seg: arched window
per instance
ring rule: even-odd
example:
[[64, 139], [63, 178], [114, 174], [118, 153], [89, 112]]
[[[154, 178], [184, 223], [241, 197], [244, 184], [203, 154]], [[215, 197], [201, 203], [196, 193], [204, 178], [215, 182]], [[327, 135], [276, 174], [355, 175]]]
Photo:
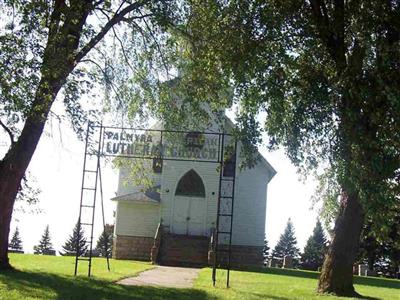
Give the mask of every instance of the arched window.
[[183, 196], [204, 197], [205, 197], [205, 188], [202, 180], [200, 176], [192, 169], [191, 170], [184, 174], [180, 180], [179, 181], [176, 190], [175, 195]]

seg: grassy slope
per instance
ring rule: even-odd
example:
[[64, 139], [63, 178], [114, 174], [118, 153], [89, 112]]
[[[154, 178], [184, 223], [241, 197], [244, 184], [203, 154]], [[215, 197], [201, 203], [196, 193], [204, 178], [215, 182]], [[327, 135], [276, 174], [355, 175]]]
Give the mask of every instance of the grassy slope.
[[[82, 275], [77, 277], [72, 276], [74, 268], [74, 259], [70, 257], [57, 257], [11, 254], [11, 262], [19, 270], [0, 274], [0, 300], [25, 299], [148, 299], [186, 299], [195, 300], [218, 299], [276, 299], [280, 300], [289, 299], [342, 299], [344, 298], [318, 296], [314, 293], [317, 273], [311, 272], [296, 271], [273, 269], [261, 272], [232, 272], [231, 281], [232, 286], [228, 291], [223, 285], [225, 278], [222, 270], [218, 272], [219, 278], [217, 288], [213, 288], [210, 281], [211, 273], [210, 269], [203, 269], [193, 289], [156, 288], [152, 287], [129, 287], [117, 285], [114, 281], [124, 277], [133, 276], [139, 272], [152, 267], [149, 263], [111, 260], [112, 272], [107, 272], [104, 259], [95, 259], [93, 267], [94, 278], [88, 279], [85, 275], [86, 267], [80, 270]], [[356, 289], [361, 293], [374, 299], [400, 300], [400, 281], [368, 278], [356, 278]]]
[[[293, 299], [324, 299], [328, 300], [339, 299], [350, 299], [331, 296], [320, 296], [315, 293], [318, 273], [314, 272], [292, 270], [270, 269], [259, 272], [245, 272], [231, 271], [231, 289], [224, 289], [226, 282], [226, 275], [225, 271], [218, 271], [218, 280], [217, 289], [212, 288], [210, 282], [211, 270], [203, 269], [196, 283], [196, 288], [206, 290], [210, 296], [214, 296], [223, 299], [276, 299], [280, 300]], [[400, 281], [396, 280], [356, 277], [356, 289], [359, 293], [372, 299], [400, 300]]]
[[[56, 274], [64, 276], [72, 276], [74, 272], [75, 262], [75, 257], [66, 256], [68, 257], [45, 256], [28, 254], [10, 254], [11, 264], [17, 269], [21, 271], [47, 273]], [[126, 277], [133, 276], [140, 272], [154, 267], [149, 263], [118, 260], [110, 260], [110, 273], [107, 269], [106, 259], [101, 258], [94, 258], [92, 262], [92, 272], [93, 278], [104, 280], [113, 281]], [[79, 264], [78, 275], [83, 278], [87, 278], [88, 262], [84, 261], [80, 261]]]

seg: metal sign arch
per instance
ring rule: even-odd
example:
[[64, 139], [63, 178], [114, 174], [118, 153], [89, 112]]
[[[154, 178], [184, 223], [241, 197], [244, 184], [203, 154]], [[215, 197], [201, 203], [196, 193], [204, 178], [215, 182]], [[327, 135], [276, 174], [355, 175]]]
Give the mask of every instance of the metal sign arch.
[[[85, 142], [85, 149], [83, 165], [78, 224], [80, 229], [84, 226], [90, 228], [90, 237], [88, 241], [89, 252], [87, 257], [79, 256], [79, 242], [76, 246], [75, 269], [74, 275], [77, 275], [79, 261], [88, 261], [88, 276], [91, 277], [91, 272], [93, 248], [93, 234], [95, 210], [98, 191], [100, 192], [103, 226], [105, 227], [101, 170], [101, 159], [107, 157], [121, 157], [131, 159], [150, 159], [178, 161], [191, 161], [217, 164], [219, 172], [219, 180], [216, 228], [211, 238], [214, 252], [212, 277], [213, 285], [216, 285], [216, 274], [218, 267], [227, 269], [226, 286], [229, 287], [231, 259], [232, 229], [236, 173], [237, 143], [231, 134], [223, 132], [211, 132], [131, 128], [99, 125], [89, 122], [87, 126]], [[228, 177], [224, 172], [226, 157], [229, 157], [229, 168], [234, 171]], [[83, 216], [88, 210], [89, 220], [84, 220]], [[93, 167], [89, 167], [89, 161], [94, 159], [95, 163]], [[109, 270], [109, 258], [107, 254], [107, 266]], [[222, 239], [227, 244], [220, 244]], [[87, 178], [92, 176], [92, 181]]]

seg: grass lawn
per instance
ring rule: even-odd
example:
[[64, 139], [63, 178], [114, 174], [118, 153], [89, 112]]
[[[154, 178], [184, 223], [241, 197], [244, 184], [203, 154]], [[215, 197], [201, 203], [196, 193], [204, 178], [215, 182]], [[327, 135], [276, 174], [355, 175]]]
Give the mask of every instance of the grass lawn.
[[[340, 299], [350, 299], [348, 298], [316, 295], [315, 291], [317, 284], [317, 273], [313, 272], [298, 270], [265, 269], [255, 272], [231, 271], [231, 289], [224, 289], [226, 282], [226, 273], [219, 271], [218, 289], [210, 288], [211, 269], [203, 269], [196, 283], [196, 288], [207, 291], [208, 295], [220, 299], [276, 299], [280, 300], [293, 299], [323, 299], [327, 300]], [[400, 281], [376, 278], [355, 277], [355, 287], [357, 291], [368, 299], [375, 299], [400, 300]]]
[[[231, 271], [231, 289], [226, 289], [224, 285], [225, 279], [223, 270], [218, 272], [218, 284], [216, 288], [211, 287], [211, 270], [206, 268], [201, 271], [193, 289], [184, 289], [145, 287], [121, 286], [114, 283], [118, 279], [131, 276], [152, 267], [149, 263], [111, 260], [111, 272], [106, 271], [106, 263], [104, 259], [94, 259], [93, 268], [93, 276], [90, 280], [85, 276], [87, 268], [81, 268], [79, 277], [73, 277], [74, 263], [74, 257], [62, 257], [10, 254], [11, 263], [19, 270], [0, 273], [0, 300], [25, 299], [149, 299], [188, 299], [195, 300], [218, 299], [276, 299], [280, 300], [293, 299], [349, 299], [330, 296], [317, 296], [314, 291], [317, 283], [317, 273], [301, 271], [272, 269], [255, 272]], [[400, 300], [400, 281], [374, 278], [355, 278], [357, 292], [374, 299]], [[83, 267], [85, 262], [80, 263]]]

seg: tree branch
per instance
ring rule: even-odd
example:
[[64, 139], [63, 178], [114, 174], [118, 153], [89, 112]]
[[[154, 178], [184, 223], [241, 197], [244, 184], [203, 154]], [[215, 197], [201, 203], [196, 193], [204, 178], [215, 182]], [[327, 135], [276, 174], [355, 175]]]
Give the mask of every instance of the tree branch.
[[112, 28], [113, 32], [115, 37], [119, 43], [120, 44], [122, 53], [124, 57], [125, 61], [131, 70], [136, 73], [137, 70], [134, 69], [129, 60], [124, 47], [123, 44], [122, 40], [120, 39], [115, 30], [115, 28]]
[[109, 31], [113, 26], [120, 22], [124, 19], [126, 15], [135, 10], [146, 4], [149, 0], [142, 0], [129, 5], [113, 16], [104, 26], [97, 35], [90, 40], [77, 54], [75, 57], [75, 62], [77, 63], [81, 61], [93, 47], [97, 45]]
[[122, 21], [127, 22], [129, 22], [127, 23], [134, 21], [132, 20], [142, 19], [153, 16], [155, 15], [153, 13], [149, 13], [149, 14], [142, 15], [140, 16], [136, 16], [128, 18], [125, 18], [125, 16], [122, 20]]
[[[86, 60], [82, 60], [82, 62], [87, 62], [92, 63], [98, 67], [103, 74], [103, 75], [106, 79], [107, 75], [107, 73], [106, 72], [100, 64], [93, 60], [88, 58], [84, 59]], [[115, 86], [112, 81], [108, 81], [108, 84], [109, 82], [111, 88], [114, 92], [118, 101], [121, 103], [123, 102]]]
[[332, 58], [336, 64], [340, 72], [343, 71], [346, 66], [345, 52], [344, 41], [344, 11], [343, 0], [336, 0], [334, 10], [334, 17], [330, 21], [327, 7], [324, 0], [310, 0], [312, 14], [315, 20], [317, 31], [320, 37], [327, 48]]
[[59, 31], [60, 27], [60, 22], [62, 13], [65, 13], [66, 5], [64, 0], [56, 0], [54, 3], [54, 7], [52, 12], [50, 16], [49, 31], [49, 37], [54, 36]]
[[162, 63], [164, 67], [167, 74], [167, 76], [169, 76], [169, 72], [167, 64], [164, 56], [160, 46], [151, 29], [149, 25], [145, 19], [143, 20], [149, 32], [151, 37], [152, 37], [155, 44], [160, 55]]
[[0, 120], [0, 125], [8, 134], [10, 138], [12, 146], [15, 142], [14, 137], [14, 135], [10, 129]]

